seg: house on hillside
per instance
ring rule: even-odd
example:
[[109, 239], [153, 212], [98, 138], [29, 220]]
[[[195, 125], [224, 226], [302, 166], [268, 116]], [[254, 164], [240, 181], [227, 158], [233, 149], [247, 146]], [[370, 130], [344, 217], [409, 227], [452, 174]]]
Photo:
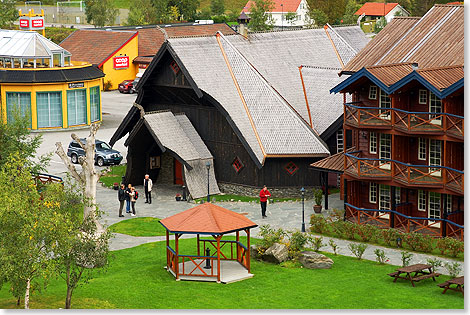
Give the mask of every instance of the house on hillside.
[[[343, 186], [345, 194], [345, 218], [357, 222], [362, 215], [367, 215], [368, 221], [383, 227], [396, 227], [408, 232], [415, 230], [435, 236], [451, 236], [463, 239], [464, 223], [464, 13], [464, 5], [435, 5], [421, 18], [395, 18], [344, 67], [341, 73], [351, 75], [333, 88], [331, 92], [351, 95], [353, 101], [344, 103], [344, 129], [352, 133], [352, 143], [346, 145], [356, 149], [344, 153]], [[319, 163], [313, 165], [327, 170], [327, 163]]]
[[[299, 27], [307, 26], [311, 24], [311, 21], [308, 14], [308, 5], [306, 0], [273, 0], [274, 7], [272, 11], [267, 12], [274, 23], [274, 26], [278, 28]], [[255, 5], [254, 1], [249, 0], [241, 12], [250, 15], [251, 7]]]
[[111, 83], [111, 89], [116, 89], [121, 82], [125, 80], [132, 80], [137, 76], [141, 76], [145, 69], [156, 54], [167, 37], [178, 37], [202, 35], [212, 35], [219, 31], [229, 34], [235, 33], [226, 23], [220, 23], [208, 25], [195, 25], [191, 24], [173, 24], [160, 26], [155, 25], [124, 27], [109, 27], [105, 29], [81, 29], [77, 30], [60, 43], [60, 45], [85, 62], [93, 64], [105, 73], [104, 83], [108, 81]]
[[364, 15], [364, 20], [375, 20], [379, 18], [384, 17], [388, 24], [394, 17], [399, 16], [407, 17], [411, 14], [406, 10], [398, 3], [383, 3], [371, 2], [367, 2], [354, 14], [359, 16]]
[[138, 183], [146, 172], [157, 182], [186, 185], [194, 197], [198, 197], [199, 191], [206, 191], [208, 175], [211, 189], [247, 195], [258, 192], [260, 186], [267, 184], [276, 195], [298, 195], [301, 187], [312, 187], [320, 184], [320, 180], [309, 168], [310, 163], [337, 152], [338, 134], [342, 134], [343, 96], [329, 95], [327, 88], [339, 83], [338, 72], [368, 41], [359, 26], [348, 27], [309, 29], [249, 34], [249, 38], [239, 35], [224, 35], [220, 32], [213, 36], [178, 38], [168, 38], [142, 77], [136, 102], [110, 140], [111, 145], [129, 133], [126, 143], [128, 150], [126, 180]]

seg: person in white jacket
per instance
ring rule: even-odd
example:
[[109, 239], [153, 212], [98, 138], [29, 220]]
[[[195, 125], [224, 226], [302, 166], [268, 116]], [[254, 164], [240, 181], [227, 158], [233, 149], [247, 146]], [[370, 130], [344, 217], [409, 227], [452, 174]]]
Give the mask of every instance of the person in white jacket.
[[151, 204], [151, 196], [152, 186], [153, 184], [151, 179], [150, 179], [148, 174], [146, 174], [144, 180], [144, 187], [146, 200], [145, 203], [147, 203]]

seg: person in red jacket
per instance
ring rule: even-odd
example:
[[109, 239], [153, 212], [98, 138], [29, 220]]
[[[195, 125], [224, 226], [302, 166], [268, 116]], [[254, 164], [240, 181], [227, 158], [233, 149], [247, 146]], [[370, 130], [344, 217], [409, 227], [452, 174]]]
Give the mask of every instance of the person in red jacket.
[[260, 200], [262, 213], [262, 217], [264, 218], [268, 217], [266, 215], [267, 197], [271, 197], [271, 195], [269, 191], [267, 189], [266, 185], [264, 185], [262, 190], [260, 192], [259, 197], [260, 195]]

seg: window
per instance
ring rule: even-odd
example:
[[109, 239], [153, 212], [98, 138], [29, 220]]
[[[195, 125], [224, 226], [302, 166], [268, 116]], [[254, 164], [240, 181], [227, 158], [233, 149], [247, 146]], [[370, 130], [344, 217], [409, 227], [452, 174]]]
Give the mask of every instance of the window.
[[396, 205], [401, 203], [401, 188], [399, 187], [395, 187], [395, 203]]
[[7, 122], [13, 122], [16, 113], [22, 117], [29, 117], [30, 121], [30, 128], [31, 126], [31, 93], [10, 92], [6, 93], [7, 117]]
[[446, 200], [444, 206], [444, 211], [448, 214], [452, 212], [452, 195], [447, 194], [446, 196]]
[[420, 88], [419, 93], [419, 104], [427, 104], [427, 90], [421, 90]]
[[339, 129], [336, 134], [337, 142], [337, 153], [345, 151], [344, 150], [344, 142], [343, 133], [343, 129]]
[[389, 95], [385, 93], [381, 88], [380, 91], [380, 102], [379, 107], [386, 108], [391, 108], [391, 99]]
[[418, 152], [418, 159], [421, 160], [426, 160], [427, 156], [426, 151], [426, 139], [422, 138], [419, 138], [418, 143], [419, 141]]
[[369, 99], [371, 99], [376, 100], [377, 98], [377, 86], [373, 85], [370, 85], [369, 90]]
[[377, 184], [371, 182], [369, 185], [369, 202], [372, 203], [377, 203]]
[[[434, 113], [441, 113], [442, 111], [442, 101], [439, 99], [437, 97], [434, 93], [430, 92], [429, 100], [430, 98], [429, 107], [429, 112]], [[432, 119], [434, 119], [433, 123], [440, 124], [440, 122], [442, 118], [438, 115], [433, 115], [431, 114], [429, 118]]]
[[370, 132], [369, 135], [369, 150], [371, 154], [376, 154], [377, 152], [377, 133], [375, 132]]
[[291, 161], [292, 162], [290, 162], [285, 166], [285, 170], [291, 175], [292, 175], [296, 173], [298, 169], [297, 165]]
[[380, 184], [379, 187], [379, 210], [390, 210], [391, 207], [390, 202], [390, 186]]
[[[430, 139], [429, 142], [429, 165], [434, 166], [441, 166], [441, 141], [439, 140]], [[433, 170], [438, 171], [441, 169], [439, 168], [433, 168]]]
[[73, 90], [67, 91], [67, 102], [68, 122], [69, 126], [78, 125], [82, 125], [87, 123], [87, 107], [86, 94], [86, 90], [83, 89], [79, 90]]
[[244, 165], [238, 157], [236, 157], [232, 163], [232, 166], [236, 172], [237, 173], [239, 173], [244, 166]]
[[58, 127], [62, 127], [62, 103], [61, 92], [37, 92], [36, 96], [38, 123], [38, 128]]
[[90, 88], [90, 110], [91, 122], [99, 121], [100, 119], [100, 88], [101, 87], [98, 86]]
[[425, 191], [421, 190], [418, 190], [418, 210], [421, 211], [426, 211], [426, 195]]
[[429, 197], [429, 218], [440, 218], [441, 198], [441, 197], [440, 193], [430, 192], [428, 193]]
[[180, 70], [180, 69], [178, 65], [175, 61], [172, 61], [170, 64], [170, 66], [176, 75]]
[[391, 135], [389, 134], [380, 134], [380, 145], [379, 158], [382, 159], [391, 159]]

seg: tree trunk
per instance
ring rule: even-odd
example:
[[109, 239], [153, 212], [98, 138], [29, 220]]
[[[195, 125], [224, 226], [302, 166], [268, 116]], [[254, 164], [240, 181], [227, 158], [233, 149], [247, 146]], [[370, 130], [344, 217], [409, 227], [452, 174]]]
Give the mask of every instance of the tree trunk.
[[25, 294], [25, 309], [29, 309], [29, 303], [30, 287], [30, 280], [28, 277], [27, 282]]
[[67, 286], [67, 291], [65, 307], [66, 309], [70, 309], [71, 307], [71, 301], [73, 290], [73, 288], [69, 286]]
[[21, 302], [21, 297], [18, 297], [17, 302], [17, 306], [19, 306]]

